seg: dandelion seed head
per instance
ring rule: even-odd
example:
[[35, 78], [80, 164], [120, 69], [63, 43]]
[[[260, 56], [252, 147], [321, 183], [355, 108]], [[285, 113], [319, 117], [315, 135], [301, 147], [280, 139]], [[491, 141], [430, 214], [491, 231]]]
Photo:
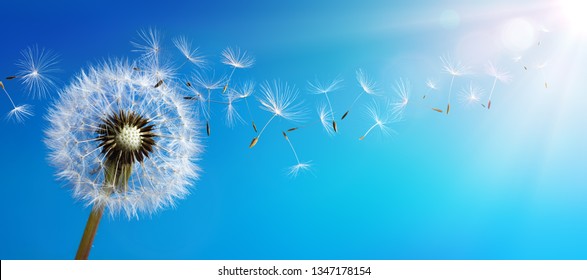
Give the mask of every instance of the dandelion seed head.
[[491, 62], [488, 62], [486, 70], [487, 74], [504, 83], [507, 83], [511, 81], [511, 77], [508, 72], [501, 69], [500, 69]]
[[226, 98], [227, 100], [227, 105], [225, 109], [226, 113], [226, 125], [232, 128], [236, 123], [237, 122], [244, 123], [244, 120], [240, 115], [236, 109], [233, 103], [239, 99], [239, 95], [233, 91], [230, 91]]
[[234, 89], [230, 89], [235, 93], [236, 98], [240, 98], [242, 99], [247, 98], [253, 94], [255, 87], [255, 83], [252, 81], [248, 81], [239, 86]]
[[459, 99], [462, 103], [470, 105], [479, 103], [484, 94], [484, 92], [482, 88], [476, 86], [472, 83], [470, 83], [468, 87], [463, 88], [460, 92], [459, 97]]
[[275, 80], [273, 83], [266, 82], [261, 85], [261, 93], [262, 95], [259, 100], [261, 104], [261, 109], [270, 112], [287, 120], [296, 121], [300, 120], [303, 114], [301, 110], [301, 103], [297, 103], [298, 91], [295, 87], [290, 87], [287, 83], [283, 83]]
[[358, 69], [356, 73], [356, 78], [365, 93], [373, 95], [376, 94], [377, 88], [376, 89], [377, 85], [362, 69]]
[[192, 49], [192, 42], [185, 37], [181, 36], [173, 39], [173, 43], [186, 59], [198, 67], [203, 67], [206, 63], [203, 56], [198, 53], [198, 48]]
[[129, 217], [138, 217], [139, 213], [152, 213], [160, 209], [173, 206], [176, 200], [185, 197], [189, 192], [188, 187], [199, 175], [199, 168], [195, 162], [201, 153], [201, 146], [194, 114], [170, 81], [166, 86], [152, 87], [159, 79], [148, 73], [153, 73], [152, 68], [145, 71], [134, 71], [131, 63], [124, 61], [108, 61], [81, 72], [60, 94], [60, 98], [51, 106], [46, 117], [49, 122], [45, 141], [50, 151], [49, 160], [56, 168], [58, 177], [71, 187], [74, 197], [83, 201], [88, 205], [96, 205], [106, 207], [112, 215], [122, 213]]
[[469, 68], [461, 63], [460, 61], [455, 61], [449, 56], [441, 56], [440, 58], [442, 62], [443, 66], [443, 70], [453, 76], [460, 76], [467, 75], [469, 70]]
[[212, 73], [206, 74], [201, 72], [197, 72], [193, 77], [193, 79], [196, 83], [199, 86], [207, 90], [214, 90], [222, 88], [225, 83], [226, 79], [227, 78], [223, 76], [217, 77], [215, 72], [213, 70]]
[[22, 58], [16, 64], [19, 69], [17, 75], [29, 93], [34, 97], [44, 98], [49, 92], [55, 88], [55, 80], [54, 73], [58, 71], [57, 66], [59, 57], [50, 50], [41, 49], [37, 46], [32, 47], [29, 47], [21, 51]]
[[158, 61], [159, 56], [161, 51], [161, 35], [158, 30], [153, 28], [143, 29], [138, 32], [139, 38], [136, 42], [134, 41], [130, 43], [135, 47], [134, 52], [139, 52], [142, 58], [152, 60]]
[[394, 91], [396, 94], [396, 100], [391, 103], [391, 110], [393, 114], [402, 115], [409, 102], [411, 90], [411, 83], [407, 80], [404, 81], [401, 77], [394, 85]]
[[329, 83], [324, 83], [320, 81], [317, 79], [313, 82], [308, 82], [309, 91], [314, 94], [324, 94], [332, 92], [340, 88], [343, 80], [339, 77], [337, 77]]
[[19, 123], [22, 123], [27, 118], [34, 115], [32, 110], [32, 106], [27, 104], [17, 106], [12, 109], [12, 110], [8, 112], [7, 117], [9, 119], [11, 119]]
[[229, 65], [235, 68], [251, 68], [254, 64], [255, 60], [252, 56], [248, 55], [246, 51], [242, 51], [238, 48], [232, 48], [228, 47], [221, 52], [222, 58], [221, 62], [224, 64]]
[[300, 174], [303, 172], [307, 172], [311, 171], [311, 162], [306, 162], [302, 163], [299, 163], [294, 165], [289, 168], [288, 169], [288, 176], [295, 178]]
[[438, 90], [438, 87], [437, 82], [431, 79], [427, 79], [426, 83], [426, 87], [432, 90]]
[[327, 105], [323, 103], [318, 106], [317, 110], [321, 124], [325, 130], [329, 135], [334, 135], [334, 129], [332, 125], [332, 121], [334, 120], [334, 117], [329, 109], [327, 109]]

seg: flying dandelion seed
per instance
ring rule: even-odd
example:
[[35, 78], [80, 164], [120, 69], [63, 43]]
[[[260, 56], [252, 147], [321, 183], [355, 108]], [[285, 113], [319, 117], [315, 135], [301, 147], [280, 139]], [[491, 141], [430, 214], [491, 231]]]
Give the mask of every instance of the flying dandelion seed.
[[281, 132], [288, 143], [294, 155], [296, 160], [296, 164], [288, 168], [288, 175], [294, 178], [298, 176], [300, 172], [305, 171], [310, 171], [311, 167], [310, 162], [300, 162], [299, 158], [295, 149], [288, 136], [285, 132]]
[[205, 61], [203, 56], [198, 53], [198, 48], [193, 49], [192, 44], [185, 36], [181, 36], [174, 39], [173, 42], [176, 47], [182, 54], [186, 59], [179, 68], [181, 68], [185, 63], [189, 62], [197, 67], [201, 68], [205, 65]]
[[333, 116], [330, 110], [328, 110], [325, 104], [320, 104], [317, 109], [319, 117], [320, 122], [323, 127], [328, 134], [329, 135], [334, 135], [337, 129], [336, 125], [336, 121], [332, 120]]
[[139, 38], [138, 42], [130, 42], [136, 48], [131, 51], [135, 52], [139, 52], [141, 54], [141, 58], [154, 61], [158, 63], [161, 50], [161, 36], [158, 30], [153, 28], [150, 28], [146, 30], [141, 30], [138, 32]]
[[522, 63], [522, 56], [517, 56], [513, 58], [512, 57], [513, 62], [520, 64], [524, 69], [524, 70], [528, 70], [527, 66]]
[[459, 97], [459, 101], [468, 105], [476, 104], [480, 104], [481, 99], [483, 95], [483, 91], [484, 90], [479, 87], [474, 86], [472, 82], [471, 82], [468, 87], [464, 88], [460, 91]]
[[248, 97], [252, 95], [254, 91], [255, 87], [255, 83], [251, 81], [249, 81], [244, 83], [241, 87], [236, 87], [238, 88], [234, 90], [237, 95], [238, 98], [244, 100], [251, 123], [256, 134], [257, 132], [257, 128], [253, 118], [252, 115], [248, 101]]
[[486, 70], [487, 74], [494, 78], [493, 82], [488, 99], [487, 108], [488, 109], [492, 108], [491, 107], [491, 102], [492, 96], [494, 92], [495, 87], [498, 80], [503, 83], [507, 83], [511, 81], [511, 77], [507, 71], [504, 71], [495, 66], [492, 62], [489, 62]]
[[428, 92], [433, 91], [439, 90], [438, 89], [437, 82], [431, 79], [427, 79], [426, 83], [425, 83], [427, 88], [427, 92], [424, 94], [422, 98], [425, 99], [427, 96]]
[[225, 111], [226, 111], [226, 122], [227, 126], [231, 128], [234, 127], [235, 123], [237, 122], [244, 123], [244, 120], [240, 115], [236, 109], [234, 105], [234, 102], [239, 100], [239, 94], [231, 90], [227, 96], [226, 97], [227, 103]]
[[402, 116], [409, 102], [410, 95], [411, 89], [411, 84], [407, 79], [404, 83], [404, 80], [400, 78], [394, 85], [394, 90], [397, 96], [397, 100], [391, 104], [391, 112], [396, 115]]
[[206, 99], [207, 103], [206, 126], [207, 135], [210, 136], [210, 131], [211, 109], [211, 105], [212, 99], [211, 95], [213, 90], [220, 89], [225, 80], [225, 76], [216, 77], [214, 70], [211, 75], [205, 75], [199, 72], [194, 75], [193, 79], [199, 86], [203, 88], [207, 91], [207, 95]]
[[158, 80], [142, 72], [132, 71], [132, 65], [125, 61], [108, 61], [80, 73], [61, 93], [59, 99], [51, 106], [46, 117], [49, 122], [45, 141], [50, 151], [50, 162], [57, 168], [57, 177], [64, 181], [72, 188], [74, 197], [93, 207], [75, 259], [87, 259], [102, 214], [106, 208], [112, 216], [123, 212], [129, 219], [143, 213], [150, 213], [174, 205], [176, 199], [184, 198], [189, 192], [188, 188], [198, 176], [199, 168], [195, 162], [201, 153], [200, 139], [196, 130], [198, 124], [183, 98], [175, 90], [175, 86], [152, 87]]
[[460, 76], [466, 75], [468, 70], [468, 68], [457, 61], [456, 62], [451, 59], [450, 56], [441, 56], [440, 58], [442, 62], [444, 71], [451, 75], [451, 80], [449, 88], [448, 102], [446, 112], [447, 115], [450, 111], [450, 106], [452, 91], [452, 89], [455, 77]]
[[278, 81], [274, 81], [273, 84], [266, 82], [261, 85], [261, 89], [262, 97], [258, 100], [261, 104], [260, 108], [273, 114], [271, 118], [268, 120], [259, 133], [250, 143], [249, 148], [255, 147], [263, 133], [267, 127], [275, 117], [280, 117], [287, 120], [294, 121], [300, 120], [302, 116], [302, 112], [300, 109], [301, 103], [295, 103], [299, 92], [294, 87], [290, 87], [287, 83], [282, 83]]
[[356, 73], [356, 78], [360, 85], [362, 89], [361, 93], [356, 97], [349, 108], [343, 115], [340, 120], [344, 120], [351, 110], [355, 104], [364, 93], [366, 93], [370, 95], [376, 95], [377, 88], [376, 90], [377, 85], [362, 69], [358, 69]]
[[27, 104], [16, 106], [10, 95], [6, 89], [3, 83], [0, 81], [0, 86], [8, 98], [12, 105], [13, 109], [8, 112], [7, 117], [9, 119], [15, 120], [15, 121], [20, 123], [23, 122], [27, 118], [34, 115], [32, 111], [32, 106], [31, 106]]
[[375, 128], [379, 128], [383, 134], [388, 135], [392, 132], [395, 132], [387, 126], [392, 123], [396, 122], [400, 120], [401, 116], [396, 114], [390, 113], [393, 110], [390, 110], [390, 104], [386, 103], [384, 108], [382, 109], [377, 102], [374, 102], [367, 107], [367, 115], [374, 123], [358, 140], [364, 140]]
[[222, 63], [227, 65], [232, 66], [232, 70], [226, 81], [226, 83], [223, 89], [224, 94], [228, 88], [231, 79], [236, 69], [239, 68], [243, 69], [252, 67], [255, 61], [255, 60], [252, 56], [248, 55], [246, 51], [240, 52], [242, 51], [238, 48], [233, 49], [229, 47], [222, 51]]
[[[343, 80], [339, 76], [327, 84], [323, 83], [316, 79], [314, 82], [308, 82], [310, 92], [314, 94], [323, 94], [326, 98], [329, 109], [329, 117], [333, 118], [327, 121], [332, 123], [333, 132], [337, 132], [337, 126], [336, 122], [334, 118], [335, 113], [334, 113], [330, 99], [328, 93], [332, 92], [340, 88]], [[320, 114], [321, 118], [320, 117], [321, 121], [324, 125], [324, 121], [322, 119], [322, 114]], [[330, 130], [327, 129], [330, 135]]]
[[21, 53], [23, 57], [16, 64], [19, 69], [17, 75], [6, 78], [18, 78], [34, 98], [45, 98], [48, 92], [55, 88], [55, 77], [52, 75], [59, 70], [56, 67], [58, 63], [58, 56], [50, 50], [41, 49], [37, 46], [24, 49]]
[[546, 80], [545, 74], [544, 73], [544, 69], [547, 65], [547, 61], [540, 63], [536, 65], [536, 68], [540, 71], [542, 79], [544, 80], [544, 84], [545, 88], [548, 88], [548, 84]]

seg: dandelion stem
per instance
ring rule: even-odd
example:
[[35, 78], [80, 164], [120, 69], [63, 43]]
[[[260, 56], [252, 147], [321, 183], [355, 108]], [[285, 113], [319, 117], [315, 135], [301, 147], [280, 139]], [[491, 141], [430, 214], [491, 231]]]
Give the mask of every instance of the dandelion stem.
[[292, 143], [291, 142], [287, 136], [286, 139], [293, 152], [297, 162], [297, 164], [300, 164], [300, 162], [297, 154], [294, 148]]
[[496, 87], [497, 78], [498, 77], [494, 78], [494, 80], [490, 93], [488, 100], [490, 101], [492, 97], [492, 95], [494, 91], [495, 85]]
[[2, 86], [3, 90], [7, 96], [11, 103], [14, 108], [16, 108], [16, 106], [12, 99], [4, 87], [3, 88]]
[[258, 135], [257, 138], [260, 138], [262, 134], [271, 121], [278, 115], [274, 114], [268, 121], [262, 129]]
[[97, 231], [100, 220], [104, 211], [104, 205], [97, 206], [99, 205], [94, 205], [87, 221], [86, 226], [75, 257], [76, 260], [87, 260], [89, 256], [95, 235]]
[[361, 92], [354, 100], [349, 108], [348, 112], [349, 111], [350, 111], [358, 100], [363, 94], [365, 92]]
[[447, 108], [447, 114], [448, 114], [450, 106], [450, 102], [451, 98], [452, 90], [454, 79], [455, 76], [453, 75], [451, 79], [451, 82], [449, 88], [448, 104], [449, 104]]
[[360, 137], [360, 140], [363, 140], [372, 130], [373, 129], [378, 125], [378, 123], [374, 123], [376, 124], [372, 125], [362, 137]]
[[330, 111], [330, 115], [334, 118], [334, 115], [331, 103], [327, 93], [324, 93], [325, 96], [329, 106]]

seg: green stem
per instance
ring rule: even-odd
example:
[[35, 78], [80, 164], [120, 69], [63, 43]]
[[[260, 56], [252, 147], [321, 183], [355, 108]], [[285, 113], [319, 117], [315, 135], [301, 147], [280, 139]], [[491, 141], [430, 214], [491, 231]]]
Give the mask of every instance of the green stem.
[[100, 220], [104, 211], [104, 206], [100, 206], [94, 205], [87, 221], [86, 225], [77, 253], [75, 257], [76, 260], [87, 260], [89, 256], [95, 235], [97, 231]]

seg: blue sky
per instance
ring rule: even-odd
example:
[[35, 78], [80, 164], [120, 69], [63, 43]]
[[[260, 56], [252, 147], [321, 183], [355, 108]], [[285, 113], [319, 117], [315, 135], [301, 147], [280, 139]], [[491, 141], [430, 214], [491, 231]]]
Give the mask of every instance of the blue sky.
[[[220, 53], [226, 46], [238, 46], [256, 57], [255, 67], [234, 74], [240, 82], [251, 79], [259, 83], [279, 79], [297, 87], [308, 113], [306, 123], [316, 122], [315, 105], [324, 100], [307, 92], [307, 80], [344, 78], [343, 87], [331, 95], [335, 112], [340, 116], [360, 91], [354, 72], [361, 67], [379, 83], [380, 98], [394, 98], [393, 84], [400, 78], [411, 81], [411, 97], [401, 122], [390, 125], [395, 132], [390, 136], [374, 133], [362, 141], [357, 140], [373, 123], [364, 114], [371, 97], [363, 96], [340, 126], [339, 134], [329, 137], [318, 124], [289, 134], [302, 161], [312, 161], [312, 171], [291, 179], [284, 170], [296, 162], [280, 131], [299, 124], [282, 121], [272, 123], [262, 141], [253, 149], [247, 149], [254, 134], [248, 125], [226, 128], [220, 107], [214, 113], [211, 136], [201, 139], [207, 148], [199, 164], [204, 172], [187, 199], [178, 201], [177, 206], [137, 220], [104, 216], [90, 258], [97, 259], [583, 259], [587, 257], [587, 176], [584, 171], [587, 165], [584, 96], [585, 30], [580, 30], [577, 19], [556, 1], [414, 1], [407, 5], [388, 1], [224, 1], [167, 4], [147, 1], [126, 4], [120, 1], [78, 2], [13, 1], [3, 4], [0, 76], [13, 75], [22, 49], [35, 44], [60, 53], [58, 87], [63, 87], [84, 68], [107, 58], [136, 56], [129, 41], [138, 39], [137, 30], [153, 27], [163, 32], [164, 49], [174, 52], [171, 39], [182, 34], [193, 40], [218, 74], [231, 70], [220, 63]], [[36, 114], [22, 125], [2, 119], [0, 205], [0, 259], [73, 259], [90, 209], [72, 198], [67, 186], [55, 179], [55, 169], [49, 166], [43, 131], [49, 125], [43, 116], [52, 99], [31, 99], [17, 81], [3, 81], [16, 102], [34, 104]], [[459, 92], [471, 83], [485, 90], [484, 103], [494, 80], [484, 72], [489, 60], [510, 73], [511, 83], [496, 83], [491, 110], [458, 102]], [[430, 109], [446, 107], [450, 79], [438, 57], [449, 55], [471, 67], [470, 75], [455, 78], [450, 113], [446, 116]], [[253, 116], [261, 124], [271, 116], [254, 105]], [[438, 81], [439, 91], [428, 91], [426, 79]], [[11, 110], [4, 95], [0, 100], [0, 114]]]

